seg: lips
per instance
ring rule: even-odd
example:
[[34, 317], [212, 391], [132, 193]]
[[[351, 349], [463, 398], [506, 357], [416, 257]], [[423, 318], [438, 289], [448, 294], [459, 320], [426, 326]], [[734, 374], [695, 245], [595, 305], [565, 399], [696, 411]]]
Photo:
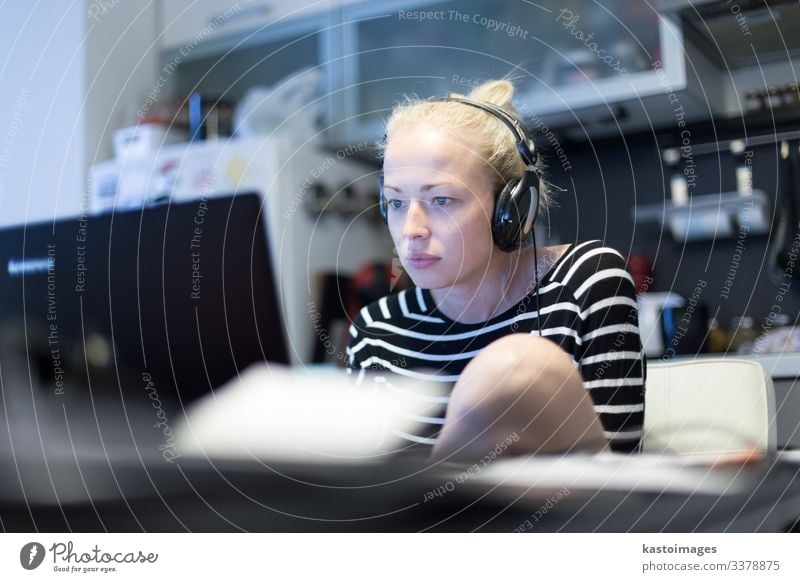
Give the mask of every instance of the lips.
[[414, 252], [407, 255], [405, 261], [407, 268], [420, 269], [425, 269], [433, 267], [441, 258], [427, 253]]

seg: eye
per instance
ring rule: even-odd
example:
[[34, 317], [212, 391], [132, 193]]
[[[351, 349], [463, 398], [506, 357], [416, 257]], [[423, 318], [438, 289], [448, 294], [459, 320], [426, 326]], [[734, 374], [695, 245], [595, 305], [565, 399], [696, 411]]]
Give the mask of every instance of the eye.
[[401, 209], [405, 206], [405, 202], [403, 200], [397, 199], [391, 199], [387, 201], [387, 206], [388, 208], [397, 210]]
[[432, 205], [437, 206], [445, 206], [449, 204], [452, 200], [453, 199], [443, 196], [437, 196], [432, 199]]

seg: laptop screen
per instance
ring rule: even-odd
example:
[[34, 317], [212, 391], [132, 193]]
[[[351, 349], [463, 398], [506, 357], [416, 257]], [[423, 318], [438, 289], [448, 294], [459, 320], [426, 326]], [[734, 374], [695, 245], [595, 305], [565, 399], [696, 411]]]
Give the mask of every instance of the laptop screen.
[[142, 394], [143, 380], [157, 387], [160, 400], [183, 406], [230, 379], [256, 360], [289, 363], [281, 313], [277, 298], [261, 200], [256, 194], [239, 194], [93, 217], [82, 217], [0, 231], [0, 334], [4, 360], [10, 353], [25, 354], [31, 383], [51, 387], [54, 394], [91, 389], [93, 397], [101, 397], [104, 391]]

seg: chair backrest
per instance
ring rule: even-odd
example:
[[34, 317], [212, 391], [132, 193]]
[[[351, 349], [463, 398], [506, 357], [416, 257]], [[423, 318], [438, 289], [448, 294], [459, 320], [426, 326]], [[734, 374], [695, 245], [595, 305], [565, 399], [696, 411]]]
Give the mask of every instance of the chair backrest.
[[748, 360], [724, 357], [704, 358], [686, 362], [648, 362], [647, 369], [643, 450], [649, 453], [674, 453], [685, 455], [725, 454], [758, 450], [769, 452], [776, 451], [777, 434], [775, 420], [775, 399], [772, 381], [760, 363]]

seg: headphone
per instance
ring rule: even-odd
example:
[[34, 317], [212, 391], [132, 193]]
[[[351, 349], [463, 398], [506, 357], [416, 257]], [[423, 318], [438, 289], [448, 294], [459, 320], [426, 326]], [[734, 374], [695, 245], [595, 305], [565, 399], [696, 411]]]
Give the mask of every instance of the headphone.
[[[508, 181], [496, 197], [491, 225], [493, 240], [499, 249], [510, 252], [523, 246], [532, 233], [533, 225], [538, 213], [540, 202], [540, 192], [542, 188], [542, 178], [535, 166], [538, 158], [535, 144], [518, 118], [506, 111], [494, 105], [461, 97], [435, 97], [427, 100], [431, 102], [457, 102], [480, 109], [492, 115], [503, 123], [514, 134], [517, 151], [526, 165], [526, 169], [521, 177]], [[379, 200], [381, 216], [388, 224], [388, 210], [383, 185], [383, 175], [379, 179]]]

